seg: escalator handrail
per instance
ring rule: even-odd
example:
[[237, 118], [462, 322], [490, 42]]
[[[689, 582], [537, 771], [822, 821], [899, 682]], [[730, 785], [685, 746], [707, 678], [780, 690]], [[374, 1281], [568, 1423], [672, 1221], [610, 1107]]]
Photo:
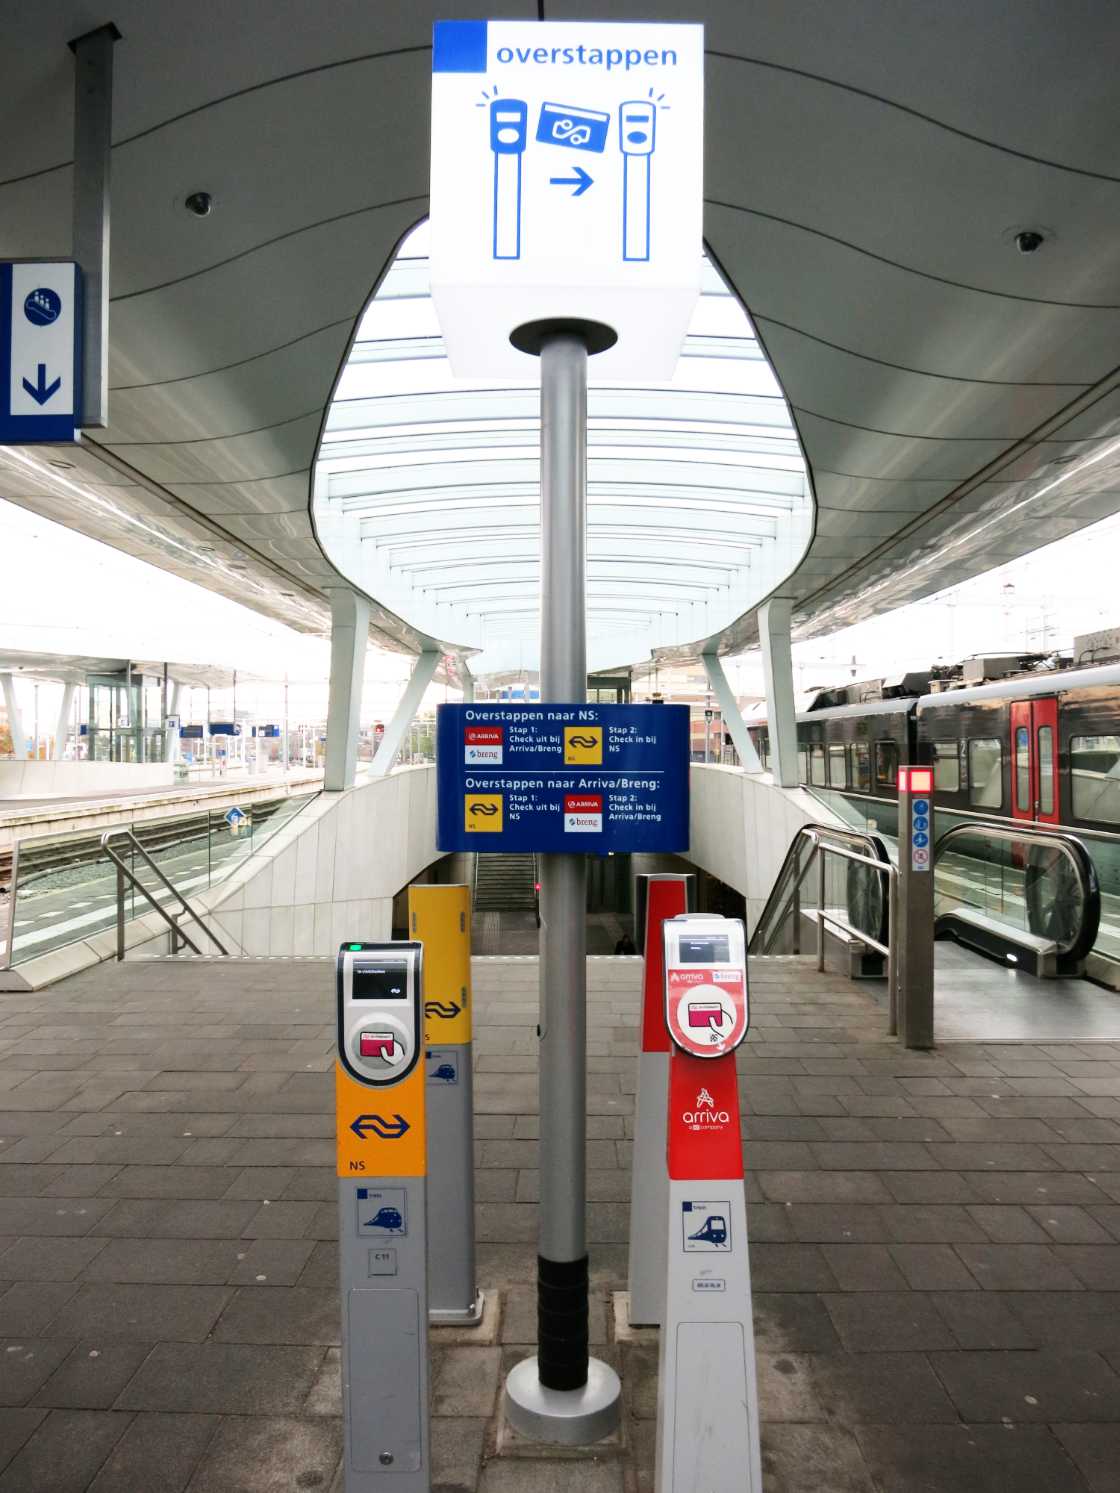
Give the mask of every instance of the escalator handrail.
[[[1082, 890], [1084, 911], [1077, 937], [1065, 946], [1058, 949], [1060, 954], [1079, 961], [1088, 956], [1096, 942], [1101, 914], [1101, 900], [1099, 880], [1093, 859], [1079, 837], [1067, 831], [1017, 822], [1014, 827], [987, 823], [972, 823], [953, 826], [935, 840], [933, 861], [935, 873], [939, 861], [956, 838], [988, 839], [1005, 843], [1028, 843], [1033, 846], [1054, 848], [1060, 851], [1072, 865]], [[952, 917], [950, 912], [940, 917]]]
[[[765, 953], [770, 941], [765, 939], [765, 948], [761, 936], [772, 916], [779, 911], [781, 903], [790, 900], [806, 877], [816, 853], [831, 847], [848, 859], [867, 863], [889, 875], [894, 870], [884, 837], [870, 831], [859, 831], [840, 826], [810, 822], [801, 826], [792, 840], [770, 893], [749, 942], [749, 952]], [[811, 845], [811, 852], [792, 887], [787, 887], [787, 873], [799, 854], [802, 840]], [[857, 844], [870, 852], [865, 857], [852, 852]], [[782, 919], [787, 914], [782, 907]]]

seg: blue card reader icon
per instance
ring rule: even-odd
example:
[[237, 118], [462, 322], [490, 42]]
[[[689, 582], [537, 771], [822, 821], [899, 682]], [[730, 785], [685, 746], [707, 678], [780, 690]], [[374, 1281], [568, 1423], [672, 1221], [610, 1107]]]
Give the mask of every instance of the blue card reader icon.
[[517, 260], [521, 254], [522, 179], [522, 158], [527, 144], [528, 126], [528, 106], [524, 100], [496, 98], [490, 104], [490, 147], [494, 157], [493, 188], [493, 239], [492, 256], [496, 259]]
[[651, 100], [624, 102], [619, 108], [619, 143], [623, 158], [623, 261], [650, 261], [650, 228], [651, 158], [656, 144], [656, 106]]
[[535, 139], [540, 143], [563, 146], [568, 148], [600, 153], [605, 150], [610, 126], [610, 114], [602, 112], [546, 102], [542, 105]]

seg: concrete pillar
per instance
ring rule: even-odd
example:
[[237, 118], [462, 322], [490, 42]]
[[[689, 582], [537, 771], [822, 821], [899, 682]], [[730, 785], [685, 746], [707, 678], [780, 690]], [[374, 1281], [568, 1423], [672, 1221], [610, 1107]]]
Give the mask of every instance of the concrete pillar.
[[798, 787], [799, 780], [792, 658], [791, 623], [792, 600], [777, 596], [763, 604], [759, 611], [759, 624], [763, 663], [770, 751], [770, 767], [776, 783], [783, 787]]
[[0, 674], [0, 684], [2, 688], [8, 724], [12, 742], [13, 755], [18, 760], [28, 760], [26, 737], [16, 697], [12, 675], [6, 672]]
[[342, 791], [352, 786], [355, 781], [365, 658], [369, 631], [369, 601], [348, 587], [329, 588], [332, 616], [331, 657], [324, 787], [326, 791]]
[[411, 675], [394, 715], [388, 723], [370, 769], [370, 777], [386, 776], [391, 771], [403, 743], [412, 726], [416, 712], [422, 701], [424, 693], [434, 677], [441, 658], [439, 651], [425, 651], [418, 655]]
[[59, 712], [54, 738], [54, 747], [51, 755], [53, 760], [59, 760], [63, 759], [70, 728], [70, 718], [75, 690], [75, 683], [64, 683], [62, 700]]
[[[165, 729], [164, 752], [164, 763], [173, 763], [179, 759], [180, 742], [177, 730], [172, 732]], [[167, 715], [177, 717], [179, 713], [181, 686], [180, 681], [170, 681], [170, 688], [167, 707]]]

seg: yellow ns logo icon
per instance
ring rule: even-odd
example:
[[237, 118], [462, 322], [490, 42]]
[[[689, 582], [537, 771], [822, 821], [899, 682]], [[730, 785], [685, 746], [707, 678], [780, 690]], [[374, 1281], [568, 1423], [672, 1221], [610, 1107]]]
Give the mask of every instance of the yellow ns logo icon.
[[564, 764], [577, 765], [601, 765], [603, 760], [602, 751], [602, 726], [564, 726]]
[[503, 799], [501, 794], [466, 794], [465, 799], [465, 828], [467, 833], [488, 832], [501, 832], [503, 828]]

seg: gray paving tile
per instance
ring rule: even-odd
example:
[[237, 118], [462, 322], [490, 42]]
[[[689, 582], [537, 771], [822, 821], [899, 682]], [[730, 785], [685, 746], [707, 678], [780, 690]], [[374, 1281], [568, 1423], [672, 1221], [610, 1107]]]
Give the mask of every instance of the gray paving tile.
[[1084, 1479], [1091, 1493], [1120, 1493], [1120, 1425], [1073, 1424], [1069, 1425], [1056, 1425], [1051, 1428]]
[[876, 1352], [917, 1352], [952, 1348], [955, 1343], [945, 1322], [925, 1296], [915, 1291], [878, 1293], [828, 1294], [823, 1299], [837, 1332], [846, 1350], [853, 1353]]
[[783, 1293], [766, 1293], [755, 1291], [753, 1295], [753, 1315], [757, 1351], [774, 1354], [825, 1353], [840, 1351], [841, 1343], [821, 1297], [813, 1294]]
[[972, 1289], [963, 1292], [938, 1290], [929, 1294], [928, 1299], [948, 1326], [958, 1346], [965, 1349], [1005, 1349], [1028, 1348], [1037, 1346], [1037, 1339], [1020, 1318], [1009, 1309], [1001, 1295], [977, 1291], [974, 1281]]
[[978, 1245], [967, 1244], [957, 1246], [961, 1259], [981, 1286], [988, 1290], [1020, 1291], [1033, 1290], [1047, 1291], [1082, 1289], [1082, 1283], [1075, 1274], [1062, 1263], [1056, 1248], [1030, 1244], [1000, 1244]]
[[324, 1352], [316, 1347], [235, 1344], [211, 1342], [198, 1344], [160, 1343], [151, 1352], [118, 1399], [119, 1408], [133, 1410], [182, 1411], [244, 1415], [293, 1414], [299, 1411], [318, 1373]]
[[436, 1349], [432, 1355], [432, 1414], [470, 1418], [489, 1417], [497, 1406], [501, 1352], [498, 1348], [463, 1346]]
[[1003, 1244], [1048, 1243], [1049, 1235], [1022, 1206], [983, 1204], [969, 1206], [968, 1215], [983, 1232], [988, 1241]]
[[1007, 1292], [1000, 1298], [1029, 1333], [1035, 1345], [1067, 1350], [1074, 1345], [1082, 1349], [1120, 1350], [1120, 1296], [1115, 1293], [1038, 1291], [1034, 1292]]
[[130, 1415], [111, 1412], [74, 1410], [53, 1410], [46, 1416], [0, 1476], [0, 1493], [83, 1493], [130, 1424]]
[[884, 1488], [940, 1493], [975, 1493], [982, 1488], [1007, 1488], [1022, 1493], [1085, 1493], [1085, 1485], [1056, 1439], [1044, 1427], [914, 1426], [906, 1427], [861, 1427], [856, 1432], [869, 1468]]
[[1120, 1249], [1111, 1244], [1055, 1245], [1054, 1253], [1061, 1265], [1070, 1270], [1085, 1286], [1097, 1291], [1120, 1291]]
[[105, 1246], [106, 1241], [102, 1239], [63, 1237], [27, 1238], [16, 1241], [0, 1256], [0, 1279], [27, 1282], [72, 1281], [88, 1266]]
[[213, 1415], [141, 1413], [136, 1415], [89, 1488], [88, 1493], [184, 1493], [195, 1469], [213, 1438], [219, 1423], [218, 1417]]
[[341, 1313], [337, 1291], [297, 1285], [283, 1290], [241, 1288], [224, 1312], [214, 1332], [215, 1339], [221, 1342], [252, 1344], [336, 1344], [340, 1341]]
[[108, 1239], [103, 1249], [87, 1266], [84, 1277], [90, 1281], [142, 1284], [201, 1285], [225, 1283], [237, 1267], [242, 1246], [237, 1240], [160, 1239]]
[[78, 1343], [33, 1398], [33, 1405], [50, 1408], [109, 1409], [151, 1350], [150, 1345], [117, 1339]]
[[836, 1426], [794, 1425], [767, 1425], [762, 1428], [762, 1466], [764, 1483], [768, 1493], [841, 1493], [875, 1493], [858, 1445], [849, 1430]]
[[434, 1487], [449, 1489], [473, 1489], [477, 1484], [487, 1429], [486, 1420], [441, 1416], [435, 1416], [431, 1426], [432, 1479]]
[[960, 1291], [979, 1290], [978, 1285], [952, 1247], [946, 1244], [902, 1244], [890, 1246], [890, 1254], [909, 1288], [920, 1291]]
[[69, 1353], [72, 1344], [60, 1339], [23, 1337], [16, 1339], [0, 1339], [0, 1405], [15, 1407], [25, 1405]]
[[1114, 1242], [1107, 1228], [1084, 1208], [1072, 1205], [1052, 1204], [1045, 1206], [1030, 1205], [1026, 1210], [1030, 1215], [1056, 1244], [1110, 1244]]
[[42, 1422], [47, 1413], [44, 1409], [28, 1409], [6, 1408], [0, 1410], [0, 1471], [4, 1468]]
[[1120, 1378], [1097, 1352], [1001, 1352], [934, 1353], [930, 1359], [962, 1419], [971, 1424], [983, 1422], [1120, 1421]]
[[[72, 1338], [98, 1338], [119, 1337], [142, 1342], [200, 1342], [206, 1337], [232, 1293], [228, 1288], [215, 1286], [88, 1283], [80, 1286], [46, 1329], [49, 1335], [65, 1334]], [[5, 1305], [0, 1301], [0, 1319]]]
[[845, 1426], [861, 1423], [892, 1424], [954, 1422], [958, 1415], [923, 1353], [884, 1353], [812, 1355], [806, 1360], [817, 1397], [829, 1418]]
[[75, 1283], [28, 1283], [20, 1282], [10, 1287], [0, 1298], [0, 1335], [10, 1336], [39, 1333], [58, 1315], [61, 1308], [77, 1293], [78, 1287]]
[[0, 1236], [80, 1237], [90, 1233], [94, 1225], [111, 1208], [111, 1203], [101, 1198], [0, 1198]]
[[581, 1460], [577, 1462], [549, 1461], [518, 1457], [488, 1461], [484, 1466], [478, 1486], [478, 1493], [571, 1493], [576, 1485], [581, 1493], [623, 1493], [623, 1466], [618, 1460]]

